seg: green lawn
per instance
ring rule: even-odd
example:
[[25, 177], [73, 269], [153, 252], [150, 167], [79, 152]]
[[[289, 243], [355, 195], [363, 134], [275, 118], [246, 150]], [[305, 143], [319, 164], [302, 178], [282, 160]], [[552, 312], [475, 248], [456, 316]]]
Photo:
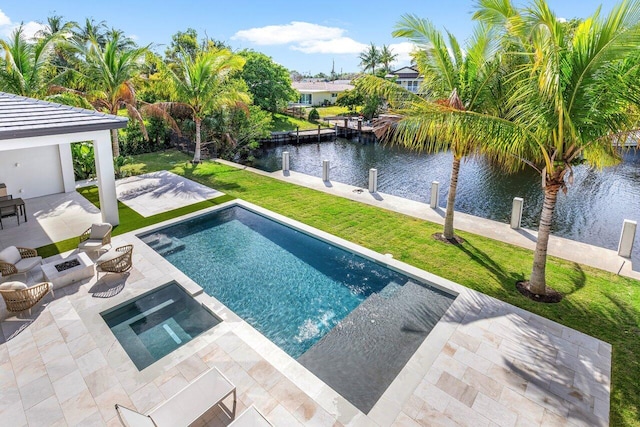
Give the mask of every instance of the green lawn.
[[[551, 257], [548, 262], [548, 276], [549, 284], [566, 295], [561, 303], [553, 305], [538, 304], [522, 297], [514, 288], [515, 281], [528, 276], [532, 265], [532, 252], [476, 235], [459, 232], [466, 242], [459, 246], [445, 245], [431, 238], [432, 234], [441, 230], [438, 225], [309, 189], [212, 162], [204, 162], [195, 167], [187, 163], [189, 156], [173, 151], [137, 156], [124, 168], [133, 173], [142, 173], [166, 169], [221, 191], [232, 197], [241, 198], [381, 253], [392, 253], [395, 258], [463, 285], [505, 301], [601, 339], [613, 345], [613, 374], [611, 396], [611, 426], [640, 426], [640, 340], [640, 282], [588, 267]], [[146, 223], [133, 215], [129, 214], [115, 232], [128, 231]]]
[[305, 119], [301, 119], [288, 116], [284, 114], [276, 113], [272, 113], [272, 121], [273, 125], [271, 130], [272, 132], [289, 131], [295, 131], [297, 126], [301, 131], [306, 130], [317, 129], [318, 123], [314, 123], [310, 122]]

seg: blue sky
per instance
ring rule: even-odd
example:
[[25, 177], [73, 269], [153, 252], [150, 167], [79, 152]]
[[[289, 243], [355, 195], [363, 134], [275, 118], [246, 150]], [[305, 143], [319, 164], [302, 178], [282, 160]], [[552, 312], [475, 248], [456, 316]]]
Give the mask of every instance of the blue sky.
[[[329, 73], [334, 60], [336, 72], [360, 71], [358, 55], [371, 41], [378, 46], [389, 44], [400, 57], [395, 67], [407, 64], [411, 47], [404, 39], [394, 39], [391, 35], [394, 25], [403, 14], [410, 13], [429, 19], [440, 29], [446, 29], [462, 40], [469, 36], [472, 25], [471, 16], [475, 2], [471, 0], [353, 1], [311, 1], [257, 0], [199, 1], [191, 0], [170, 2], [161, 0], [107, 1], [91, 1], [9, 0], [0, 3], [0, 36], [4, 38], [22, 21], [32, 32], [52, 14], [62, 15], [67, 20], [83, 21], [88, 17], [106, 21], [109, 26], [121, 29], [142, 45], [153, 43], [157, 51], [163, 52], [175, 32], [192, 27], [202, 36], [206, 33], [209, 37], [227, 42], [234, 49], [250, 48], [264, 53], [291, 70], [315, 73], [322, 72]], [[606, 12], [617, 2], [609, 0], [547, 0], [552, 9], [562, 18], [584, 17], [591, 14], [600, 4]]]

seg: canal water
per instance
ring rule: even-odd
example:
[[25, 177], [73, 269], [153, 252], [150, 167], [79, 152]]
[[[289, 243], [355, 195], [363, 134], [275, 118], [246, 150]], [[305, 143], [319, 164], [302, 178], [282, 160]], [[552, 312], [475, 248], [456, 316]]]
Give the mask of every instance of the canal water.
[[[290, 152], [290, 168], [296, 172], [322, 177], [322, 160], [330, 160], [330, 180], [368, 188], [368, 170], [375, 167], [378, 171], [378, 191], [422, 202], [429, 203], [431, 181], [440, 181], [439, 206], [445, 206], [449, 183], [452, 157], [450, 153], [427, 154], [413, 152], [403, 148], [375, 142], [362, 143], [339, 138], [335, 141], [296, 145], [285, 144], [265, 147], [257, 151], [252, 166], [271, 172], [281, 169], [282, 151]], [[624, 218], [640, 222], [640, 151], [625, 152], [622, 164], [599, 171], [583, 165], [574, 168], [575, 181], [566, 194], [559, 193], [554, 220], [553, 234], [575, 240], [616, 250]], [[513, 197], [524, 197], [523, 227], [537, 229], [543, 198], [539, 175], [529, 168], [518, 173], [509, 175], [481, 159], [463, 161], [461, 166], [455, 207], [457, 211], [502, 222], [509, 222]], [[635, 242], [633, 260], [640, 263], [640, 229]]]

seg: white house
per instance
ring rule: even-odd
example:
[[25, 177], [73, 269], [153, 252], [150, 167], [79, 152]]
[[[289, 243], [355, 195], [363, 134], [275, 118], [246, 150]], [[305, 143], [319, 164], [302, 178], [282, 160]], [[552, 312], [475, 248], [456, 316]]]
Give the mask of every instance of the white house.
[[300, 93], [299, 105], [304, 106], [313, 106], [332, 105], [336, 102], [338, 94], [347, 90], [352, 90], [354, 86], [343, 81], [337, 82], [313, 81], [305, 81], [301, 82], [292, 82], [292, 86]]
[[409, 91], [414, 93], [418, 93], [419, 87], [424, 79], [415, 68], [411, 67], [404, 67], [400, 69], [392, 72], [385, 77], [391, 78], [396, 77], [396, 83], [400, 85]]
[[115, 188], [115, 179], [110, 130], [125, 127], [128, 119], [101, 113], [38, 100], [0, 92], [0, 183], [6, 184], [6, 192], [16, 198], [30, 198], [59, 193], [75, 191], [75, 183], [70, 143], [86, 141], [93, 141], [100, 203], [103, 221], [116, 225], [119, 221]]

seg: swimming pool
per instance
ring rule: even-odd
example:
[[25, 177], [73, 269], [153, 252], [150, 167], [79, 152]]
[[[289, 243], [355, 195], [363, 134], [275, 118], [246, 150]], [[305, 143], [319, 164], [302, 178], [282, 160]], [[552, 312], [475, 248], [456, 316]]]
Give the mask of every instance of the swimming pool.
[[180, 286], [175, 281], [164, 285], [102, 313], [101, 315], [126, 352], [140, 371], [190, 341], [207, 330], [220, 323], [220, 320], [195, 300]]
[[411, 356], [453, 301], [452, 295], [365, 258], [239, 206], [233, 206], [142, 235], [140, 238], [202, 287], [205, 292], [216, 298], [343, 395], [363, 411], [368, 411]]

